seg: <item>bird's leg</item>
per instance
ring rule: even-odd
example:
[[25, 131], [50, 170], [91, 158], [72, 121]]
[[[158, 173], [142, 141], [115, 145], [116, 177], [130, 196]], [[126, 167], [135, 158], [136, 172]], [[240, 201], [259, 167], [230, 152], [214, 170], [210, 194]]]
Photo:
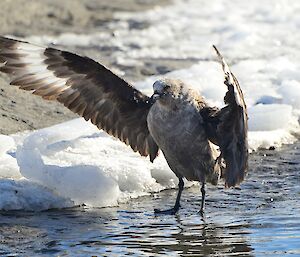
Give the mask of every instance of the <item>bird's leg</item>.
[[176, 199], [175, 205], [174, 208], [176, 211], [177, 212], [180, 207], [180, 202], [181, 196], [184, 186], [184, 182], [182, 178], [179, 178], [178, 189], [178, 193]]
[[181, 196], [184, 186], [184, 182], [182, 178], [179, 178], [178, 188], [178, 192], [175, 204], [173, 208], [165, 210], [154, 209], [154, 212], [158, 214], [173, 214], [177, 213], [178, 209], [179, 211], [180, 205], [180, 200]]
[[201, 215], [205, 214], [204, 213], [205, 198], [205, 192], [206, 194], [205, 189], [205, 182], [202, 182], [201, 190], [202, 198], [200, 212]]

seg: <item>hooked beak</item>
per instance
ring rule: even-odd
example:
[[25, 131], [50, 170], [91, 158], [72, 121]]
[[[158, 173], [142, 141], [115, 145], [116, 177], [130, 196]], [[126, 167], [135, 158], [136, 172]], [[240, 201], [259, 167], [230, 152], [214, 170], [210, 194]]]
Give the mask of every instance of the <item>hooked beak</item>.
[[159, 93], [158, 91], [154, 91], [153, 95], [151, 96], [151, 100], [154, 102], [160, 98], [163, 94]]

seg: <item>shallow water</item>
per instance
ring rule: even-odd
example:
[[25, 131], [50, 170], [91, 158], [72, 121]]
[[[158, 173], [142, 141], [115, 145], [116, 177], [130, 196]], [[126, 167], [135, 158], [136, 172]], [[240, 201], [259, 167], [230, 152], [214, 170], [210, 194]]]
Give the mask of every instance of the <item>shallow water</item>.
[[300, 256], [300, 184], [300, 161], [298, 157], [300, 153], [300, 142], [277, 151], [266, 150], [251, 155], [249, 176], [239, 189], [225, 190], [221, 187], [207, 187], [207, 200], [205, 217], [201, 218], [198, 212], [200, 204], [200, 197], [199, 188], [195, 186], [185, 190], [182, 199], [182, 208], [176, 216], [155, 216], [152, 209], [172, 205], [176, 194], [176, 190], [168, 190], [149, 196], [132, 199], [129, 203], [113, 208], [79, 208], [64, 210], [55, 210], [40, 212], [1, 212], [0, 235], [0, 256], [7, 256], [113, 256], [120, 255], [151, 256], [167, 254], [169, 256], [284, 256]]

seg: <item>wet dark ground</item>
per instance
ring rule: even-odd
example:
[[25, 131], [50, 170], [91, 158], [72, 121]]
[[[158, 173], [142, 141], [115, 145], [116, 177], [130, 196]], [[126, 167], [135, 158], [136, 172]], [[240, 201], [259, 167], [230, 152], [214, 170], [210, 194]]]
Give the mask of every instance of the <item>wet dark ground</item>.
[[166, 207], [173, 204], [176, 194], [176, 190], [168, 190], [153, 195], [132, 200], [128, 203], [112, 208], [91, 209], [81, 208], [65, 210], [54, 210], [42, 212], [2, 212], [0, 218], [0, 256], [125, 256], [129, 255], [138, 256], [157, 256], [162, 255], [179, 256], [300, 256], [300, 159], [300, 142], [284, 147], [280, 150], [266, 150], [250, 155], [250, 171], [246, 181], [241, 185], [240, 189], [225, 190], [221, 187], [208, 187], [206, 211], [204, 219], [199, 215], [200, 197], [199, 188], [195, 186], [184, 191], [182, 202], [182, 208], [176, 216], [154, 216], [153, 208]]

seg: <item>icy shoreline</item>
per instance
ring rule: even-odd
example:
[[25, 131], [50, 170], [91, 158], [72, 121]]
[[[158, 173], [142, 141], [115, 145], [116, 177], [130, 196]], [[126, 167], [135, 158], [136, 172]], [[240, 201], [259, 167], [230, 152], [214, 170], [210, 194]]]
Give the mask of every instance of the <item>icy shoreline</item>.
[[[250, 151], [260, 148], [279, 147], [283, 144], [291, 144], [297, 140], [294, 134], [299, 134], [300, 98], [300, 51], [299, 28], [300, 20], [297, 11], [300, 7], [299, 2], [291, 1], [287, 4], [277, 1], [252, 1], [251, 4], [238, 1], [229, 2], [213, 0], [209, 2], [196, 0], [185, 1], [175, 0], [173, 5], [155, 8], [149, 11], [137, 13], [118, 13], [114, 15], [114, 20], [108, 24], [110, 32], [105, 31], [82, 34], [65, 33], [58, 36], [32, 36], [25, 39], [41, 44], [55, 43], [66, 49], [90, 49], [93, 57], [100, 60], [98, 49], [113, 49], [110, 58], [116, 67], [121, 67], [118, 74], [126, 78], [126, 70], [144, 67], [145, 63], [150, 60], [158, 67], [161, 59], [180, 60], [193, 60], [194, 65], [183, 69], [177, 68], [171, 72], [165, 66], [160, 76], [147, 75], [147, 79], [133, 84], [149, 96], [152, 92], [152, 84], [159, 77], [179, 78], [197, 89], [211, 105], [222, 106], [226, 88], [223, 83], [223, 74], [211, 48], [211, 44], [216, 44], [227, 60], [240, 83], [248, 106], [249, 116], [249, 135]], [[68, 207], [84, 203], [90, 206], [112, 206], [129, 199], [176, 186], [177, 180], [161, 155], [152, 165], [146, 158], [141, 157], [119, 141], [115, 140], [82, 119], [77, 119], [54, 126], [20, 135], [0, 136], [0, 210], [22, 209], [27, 210], [39, 210]], [[141, 26], [131, 27], [133, 21]]]
[[[0, 136], [1, 147], [0, 152], [0, 210], [42, 210], [54, 208], [65, 208], [85, 204], [91, 207], [100, 207], [115, 206], [130, 199], [160, 191], [164, 189], [177, 187], [177, 178], [168, 167], [161, 153], [153, 164], [146, 158], [140, 156], [132, 151], [130, 147], [100, 131], [92, 124], [79, 118], [47, 128], [23, 134], [24, 135]], [[250, 149], [267, 148], [284, 144], [292, 143], [297, 139], [289, 133], [288, 128], [281, 127], [274, 130], [256, 131], [249, 131], [249, 137]], [[266, 115], [266, 109], [271, 108], [275, 109], [279, 106], [267, 106], [257, 105], [258, 113], [250, 118], [250, 129], [252, 119], [260, 120], [261, 108]]]

